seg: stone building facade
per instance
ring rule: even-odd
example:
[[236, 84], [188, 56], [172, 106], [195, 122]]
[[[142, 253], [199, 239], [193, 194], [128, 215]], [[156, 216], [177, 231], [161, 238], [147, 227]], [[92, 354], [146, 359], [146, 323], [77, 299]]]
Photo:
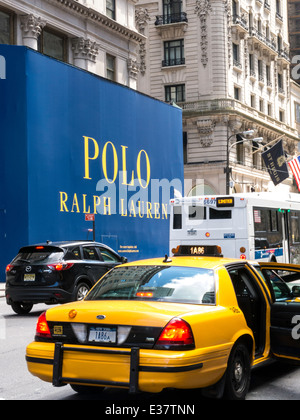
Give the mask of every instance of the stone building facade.
[[[261, 151], [270, 143], [282, 138], [287, 156], [291, 157], [298, 152], [298, 132], [293, 118], [289, 49], [287, 5], [285, 0], [160, 0], [156, 1], [138, 0], [136, 7], [137, 28], [146, 36], [143, 69], [139, 74], [138, 82], [140, 89], [162, 100], [175, 103], [183, 109], [183, 142], [185, 161], [186, 194], [204, 193], [221, 194], [226, 193], [226, 170], [230, 175], [229, 192], [271, 191], [275, 189], [261, 157]], [[250, 130], [254, 130], [254, 137], [263, 138], [262, 146], [252, 139], [237, 143], [241, 138], [235, 135]], [[295, 190], [291, 177], [276, 187], [276, 191]], [[227, 153], [229, 153], [229, 170], [227, 166]]]
[[63, 61], [137, 90], [137, 83], [140, 43], [144, 41], [144, 37], [136, 30], [135, 21], [135, 0], [45, 0], [41, 1], [27, 0], [0, 0], [0, 43], [9, 44], [24, 45]]

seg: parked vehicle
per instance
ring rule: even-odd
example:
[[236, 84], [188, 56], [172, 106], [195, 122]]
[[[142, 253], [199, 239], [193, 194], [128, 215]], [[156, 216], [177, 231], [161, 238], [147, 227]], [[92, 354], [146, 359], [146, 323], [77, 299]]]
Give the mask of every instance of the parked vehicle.
[[30, 312], [34, 304], [41, 303], [51, 304], [82, 300], [93, 285], [110, 269], [126, 260], [104, 244], [88, 241], [48, 242], [46, 243], [22, 247], [18, 254], [6, 268], [6, 301], [18, 315]]

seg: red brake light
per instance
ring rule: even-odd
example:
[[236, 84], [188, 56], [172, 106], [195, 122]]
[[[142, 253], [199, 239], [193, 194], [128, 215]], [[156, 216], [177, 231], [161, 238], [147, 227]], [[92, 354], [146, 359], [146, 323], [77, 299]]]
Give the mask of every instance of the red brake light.
[[60, 271], [69, 269], [75, 264], [71, 263], [59, 263], [55, 264], [48, 264], [48, 267], [56, 271]]
[[44, 249], [44, 246], [36, 246], [35, 248], [36, 250], [40, 250]]
[[36, 335], [40, 337], [51, 338], [51, 334], [46, 318], [46, 312], [43, 312], [38, 319], [36, 327]]
[[160, 335], [158, 340], [155, 346], [161, 346], [168, 347], [168, 349], [171, 345], [175, 349], [182, 346], [186, 347], [187, 346], [190, 348], [194, 348], [194, 339], [190, 325], [185, 321], [179, 318], [173, 318], [166, 326]]
[[6, 267], [6, 272], [8, 272], [12, 270], [13, 266], [14, 265], [8, 264]]

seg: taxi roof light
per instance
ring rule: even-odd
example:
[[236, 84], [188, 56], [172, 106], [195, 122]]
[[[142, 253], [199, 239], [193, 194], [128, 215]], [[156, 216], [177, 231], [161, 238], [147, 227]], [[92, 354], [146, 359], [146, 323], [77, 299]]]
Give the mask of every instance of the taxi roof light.
[[222, 252], [222, 248], [218, 245], [180, 245], [175, 248], [171, 249], [175, 256], [195, 256], [216, 257], [223, 257]]

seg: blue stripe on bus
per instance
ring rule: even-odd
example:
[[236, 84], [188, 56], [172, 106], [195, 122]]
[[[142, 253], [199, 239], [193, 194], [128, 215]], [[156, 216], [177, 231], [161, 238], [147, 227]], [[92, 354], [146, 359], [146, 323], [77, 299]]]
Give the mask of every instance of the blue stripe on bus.
[[277, 257], [283, 256], [283, 248], [277, 248], [273, 249], [269, 249], [259, 250], [255, 251], [255, 259], [258, 259], [269, 258], [271, 254], [274, 254], [276, 258]]

